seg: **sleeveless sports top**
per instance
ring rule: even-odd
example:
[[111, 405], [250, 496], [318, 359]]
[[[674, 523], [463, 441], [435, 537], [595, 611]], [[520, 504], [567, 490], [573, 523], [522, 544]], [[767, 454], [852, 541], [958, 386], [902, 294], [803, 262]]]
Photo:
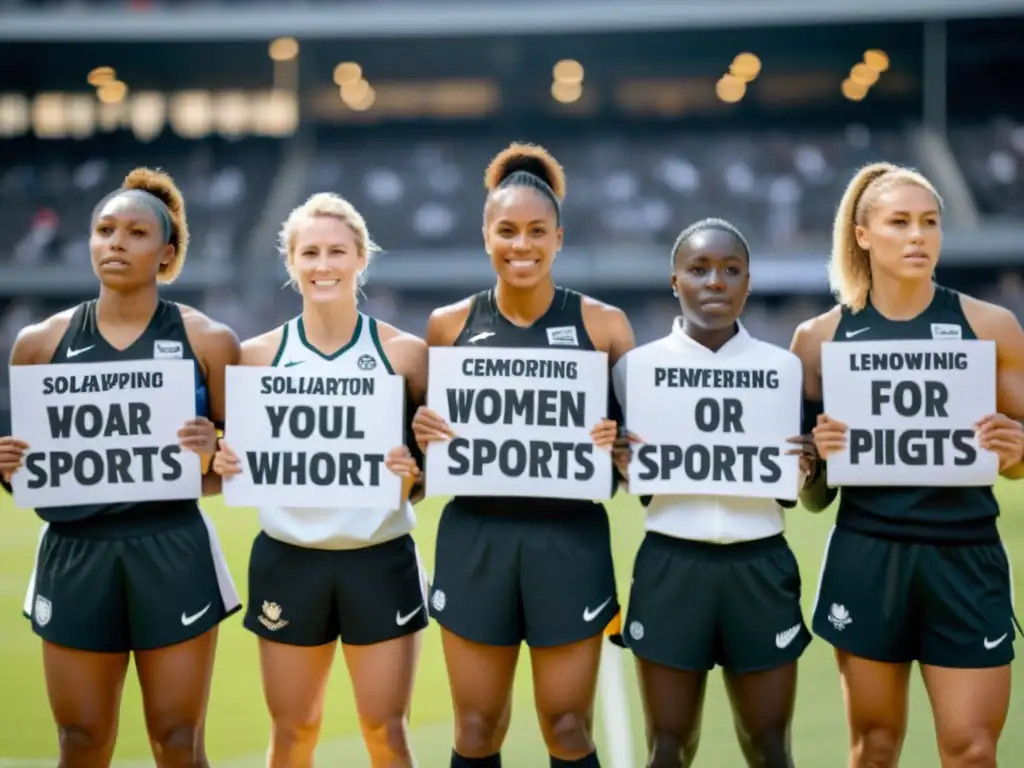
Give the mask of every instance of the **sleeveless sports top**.
[[[860, 487], [841, 487], [837, 525], [870, 534], [917, 540], [964, 541], [983, 541], [997, 538], [996, 519], [1000, 511], [991, 487]], [[977, 339], [963, 312], [959, 293], [936, 284], [933, 301], [921, 314], [911, 320], [897, 321], [886, 319], [870, 305], [855, 315], [844, 308], [833, 341], [929, 340], [934, 338], [933, 326], [941, 325], [940, 332], [957, 329], [963, 340]]]
[[[471, 307], [465, 325], [452, 346], [520, 348], [565, 348], [581, 350], [596, 350], [582, 319], [582, 294], [557, 286], [554, 297], [547, 311], [529, 327], [517, 326], [502, 315], [498, 308], [493, 288], [479, 293], [472, 297]], [[542, 498], [456, 496], [451, 500], [461, 508], [472, 508], [487, 512], [506, 511], [513, 513], [523, 510], [526, 503], [532, 512], [541, 511], [563, 512], [588, 509], [598, 505], [591, 501]], [[608, 484], [615, 482], [611, 476]], [[610, 399], [609, 408], [613, 407]]]
[[[258, 511], [261, 526], [265, 533], [275, 539], [301, 547], [336, 550], [361, 548], [388, 541], [413, 531], [415, 519], [411, 504], [405, 502], [396, 509], [372, 508], [294, 508], [275, 506], [260, 507]], [[359, 314], [351, 340], [333, 354], [325, 355], [307, 341], [301, 316], [290, 320], [283, 328], [281, 341], [272, 366], [288, 368], [305, 364], [314, 364], [321, 370], [325, 365], [332, 375], [365, 377], [395, 375], [379, 339], [376, 319]]]
[[[118, 350], [109, 344], [99, 331], [96, 313], [96, 300], [89, 301], [78, 306], [50, 362], [64, 364], [95, 363], [174, 358], [197, 361], [188, 339], [178, 304], [160, 299], [153, 317], [141, 335], [126, 349]], [[151, 516], [181, 510], [198, 510], [197, 500], [183, 500], [80, 505], [39, 508], [36, 513], [45, 521], [56, 523], [79, 521], [89, 518], [130, 513], [134, 516]], [[195, 371], [196, 415], [208, 417], [208, 394], [198, 363], [194, 363]]]

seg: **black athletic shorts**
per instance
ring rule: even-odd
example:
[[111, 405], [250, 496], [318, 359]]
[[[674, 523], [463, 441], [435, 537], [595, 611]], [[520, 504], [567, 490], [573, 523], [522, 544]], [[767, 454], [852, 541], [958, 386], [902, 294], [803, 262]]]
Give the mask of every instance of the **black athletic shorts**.
[[986, 668], [1006, 665], [1013, 660], [1014, 629], [1011, 570], [1003, 544], [943, 545], [889, 540], [838, 527], [832, 529], [826, 549], [813, 618], [813, 631], [835, 647], [866, 659], [894, 663], [917, 661], [934, 666], [961, 668]]
[[249, 565], [249, 599], [244, 626], [259, 636], [280, 643], [299, 646], [317, 646], [339, 640], [348, 645], [371, 645], [420, 631], [427, 626], [426, 579], [413, 538], [407, 534], [383, 543], [356, 549], [330, 550], [302, 547], [279, 541], [262, 532], [254, 540]]
[[442, 515], [436, 539], [436, 555], [430, 602], [431, 614], [444, 628], [475, 643], [514, 647], [524, 640], [532, 647], [550, 647], [577, 642], [601, 633], [618, 611], [608, 518], [603, 506], [591, 503], [561, 510], [530, 506], [530, 499], [523, 499], [521, 512], [464, 507], [457, 499], [448, 503]]
[[200, 636], [240, 609], [240, 602], [212, 523], [193, 504], [185, 504], [167, 511], [97, 517], [70, 523], [45, 524], [41, 533], [34, 569], [24, 603], [24, 614], [31, 619], [34, 631], [47, 641], [74, 649], [98, 652], [121, 652], [153, 649], [172, 645]]
[[623, 636], [624, 643], [639, 657], [674, 669], [704, 671], [719, 665], [730, 672], [739, 674], [776, 668], [797, 660], [811, 641], [811, 634], [804, 622], [801, 606], [801, 580], [798, 564], [782, 534], [756, 540], [724, 545], [681, 539], [649, 531], [637, 555]]

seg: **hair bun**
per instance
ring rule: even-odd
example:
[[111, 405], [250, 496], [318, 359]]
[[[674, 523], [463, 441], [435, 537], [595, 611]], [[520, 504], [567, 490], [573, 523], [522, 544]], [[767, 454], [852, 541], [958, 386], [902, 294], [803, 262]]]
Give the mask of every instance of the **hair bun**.
[[184, 211], [184, 198], [171, 176], [163, 171], [140, 167], [132, 170], [125, 178], [121, 188], [128, 190], [142, 190], [156, 197], [165, 204], [173, 217], [180, 217]]
[[489, 191], [495, 189], [508, 177], [514, 173], [521, 172], [534, 176], [545, 182], [559, 200], [564, 199], [566, 188], [565, 174], [561, 166], [547, 150], [537, 145], [518, 143], [514, 143], [494, 157], [486, 170], [484, 178], [485, 186]]

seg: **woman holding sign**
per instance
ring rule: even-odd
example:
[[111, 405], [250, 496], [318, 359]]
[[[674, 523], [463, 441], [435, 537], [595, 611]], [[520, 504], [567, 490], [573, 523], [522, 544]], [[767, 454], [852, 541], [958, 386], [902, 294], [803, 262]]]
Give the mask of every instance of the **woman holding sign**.
[[[997, 529], [998, 504], [990, 486], [976, 484], [942, 487], [876, 485], [865, 473], [866, 485], [843, 484], [835, 527], [827, 545], [813, 622], [814, 631], [835, 647], [851, 731], [851, 765], [897, 765], [907, 721], [908, 682], [912, 662], [918, 660], [934, 713], [942, 765], [996, 765], [996, 747], [1008, 712], [1014, 632], [1010, 566]], [[916, 171], [884, 163], [864, 167], [852, 180], [838, 208], [829, 276], [839, 305], [798, 327], [791, 347], [805, 362], [805, 416], [812, 415], [814, 439], [824, 460], [861, 448], [864, 438], [884, 439], [889, 429], [864, 430], [822, 414], [823, 378], [838, 372], [822, 368], [823, 344], [836, 341], [851, 351], [835, 360], [858, 359], [857, 373], [842, 373], [843, 401], [855, 402], [859, 380], [880, 396], [862, 411], [865, 420], [890, 412], [894, 428], [907, 413], [893, 410], [889, 385], [901, 375], [897, 368], [870, 376], [872, 356], [853, 351], [886, 352], [886, 342], [925, 341], [938, 355], [946, 344], [979, 339], [995, 342], [996, 411], [970, 425], [943, 422], [947, 401], [968, 402], [982, 394], [968, 383], [953, 393], [944, 388], [956, 371], [931, 377], [945, 389], [928, 400], [934, 428], [912, 449], [950, 476], [972, 462], [943, 461], [957, 450], [977, 459], [977, 447], [997, 454], [1000, 474], [1008, 478], [1024, 478], [1024, 429], [1024, 332], [1011, 312], [934, 284], [934, 273], [942, 245], [941, 200], [932, 185]], [[802, 500], [811, 509], [823, 509], [835, 496], [824, 465]], [[870, 472], [876, 456], [891, 456], [876, 471], [907, 457], [906, 433], [891, 450], [868, 450], [858, 463], [861, 472]], [[964, 438], [936, 447], [943, 427], [966, 431]], [[920, 471], [920, 461], [911, 456], [906, 471]], [[845, 407], [834, 394], [824, 409]]]
[[[811, 640], [801, 610], [801, 580], [796, 560], [784, 537], [784, 504], [775, 500], [773, 482], [789, 477], [789, 498], [795, 498], [799, 479], [808, 477], [817, 463], [812, 442], [795, 437], [789, 455], [800, 455], [791, 472], [783, 474], [778, 444], [757, 450], [748, 473], [730, 445], [712, 445], [714, 461], [729, 461], [730, 477], [719, 485], [734, 488], [737, 495], [660, 493], [642, 497], [646, 510], [646, 537], [637, 555], [623, 640], [636, 655], [646, 717], [651, 766], [691, 765], [697, 750], [707, 673], [717, 664], [722, 666], [742, 751], [750, 766], [791, 766], [790, 729], [796, 695], [797, 661]], [[627, 366], [638, 372], [707, 372], [724, 373], [714, 391], [701, 387], [698, 409], [714, 397], [723, 419], [734, 421], [730, 430], [756, 442], [742, 422], [742, 388], [772, 392], [776, 412], [784, 419], [787, 401], [792, 403], [791, 424], [782, 426], [784, 434], [799, 427], [800, 364], [789, 351], [752, 338], [739, 321], [750, 290], [750, 252], [744, 236], [728, 222], [710, 218], [684, 229], [673, 248], [671, 286], [682, 310], [669, 335], [628, 353], [615, 368], [614, 380], [619, 402], [624, 404], [631, 443], [641, 442], [631, 431], [640, 416], [627, 401]], [[660, 456], [642, 447], [627, 451], [623, 445], [614, 453], [620, 471], [627, 480], [630, 460], [650, 464]], [[705, 420], [683, 430], [679, 438], [702, 449], [713, 437]], [[747, 487], [763, 478], [760, 495]], [[687, 484], [700, 480], [688, 473]]]
[[[411, 533], [416, 521], [408, 496], [420, 473], [409, 448], [400, 445], [387, 455], [386, 468], [405, 479], [401, 503], [391, 508], [305, 508], [262, 505], [259, 510], [262, 531], [253, 544], [249, 569], [249, 603], [244, 625], [258, 636], [264, 690], [273, 723], [268, 766], [311, 766], [320, 730], [324, 696], [339, 637], [352, 680], [362, 732], [374, 767], [413, 765], [406, 730], [421, 632], [428, 624], [425, 577]], [[320, 193], [292, 212], [282, 228], [280, 243], [292, 283], [302, 297], [302, 314], [282, 326], [242, 343], [242, 366], [294, 368], [343, 382], [378, 376], [403, 376], [406, 382], [408, 416], [422, 400], [426, 384], [427, 347], [422, 340], [358, 312], [357, 294], [372, 255], [378, 250], [361, 215], [349, 202], [334, 194]], [[223, 440], [212, 464], [225, 481], [243, 471], [241, 460]]]
[[[44, 507], [36, 510], [45, 523], [24, 611], [43, 640], [43, 658], [50, 703], [59, 733], [61, 765], [109, 766], [116, 739], [121, 695], [130, 653], [134, 653], [153, 753], [158, 766], [188, 766], [206, 763], [203, 732], [219, 622], [241, 607], [215, 533], [194, 499]], [[210, 457], [216, 448], [215, 421], [223, 420], [225, 367], [238, 361], [238, 340], [231, 331], [193, 309], [160, 299], [157, 285], [172, 283], [183, 267], [189, 238], [182, 197], [170, 176], [138, 168], [94, 209], [90, 242], [92, 266], [100, 281], [100, 297], [22, 330], [12, 351], [11, 366], [74, 364], [82, 374], [53, 374], [77, 382], [87, 393], [94, 380], [110, 384], [102, 370], [103, 363], [180, 359], [195, 362], [195, 418], [179, 431], [180, 447]], [[110, 457], [109, 476], [120, 480], [112, 489], [171, 475], [177, 447], [149, 448], [151, 462], [142, 462], [144, 447], [132, 442], [133, 457], [117, 467]], [[105, 434], [146, 435], [161, 393], [150, 393], [148, 402], [136, 388], [128, 405], [115, 401], [106, 417]], [[5, 437], [0, 440], [0, 474], [37, 473], [52, 463], [38, 462], [32, 453], [43, 448]], [[219, 477], [204, 481], [207, 492], [219, 492]], [[96, 450], [111, 457], [117, 449]]]
[[[456, 717], [452, 767], [492, 768], [501, 764], [500, 749], [509, 724], [512, 686], [522, 641], [530, 646], [537, 711], [552, 766], [599, 766], [590, 727], [604, 628], [618, 613], [608, 520], [603, 507], [592, 502], [533, 498], [457, 496], [446, 506], [439, 526], [430, 612], [442, 626], [443, 644]], [[537, 146], [514, 144], [495, 157], [485, 173], [484, 242], [497, 276], [496, 286], [458, 303], [433, 311], [428, 324], [429, 345], [547, 349], [561, 347], [605, 351], [612, 365], [635, 344], [627, 317], [618, 309], [555, 285], [550, 270], [562, 242], [561, 200], [565, 190], [564, 172], [551, 155]], [[450, 426], [437, 412], [421, 407], [412, 423], [420, 447], [455, 436]], [[590, 434], [595, 445], [609, 450], [616, 436], [616, 423], [608, 418], [595, 426]]]

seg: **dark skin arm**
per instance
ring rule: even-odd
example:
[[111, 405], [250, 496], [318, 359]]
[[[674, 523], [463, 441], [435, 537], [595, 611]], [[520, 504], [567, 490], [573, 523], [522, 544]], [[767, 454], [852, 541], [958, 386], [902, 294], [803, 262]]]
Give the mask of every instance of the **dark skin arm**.
[[[837, 307], [824, 314], [807, 321], [797, 328], [789, 349], [800, 358], [803, 367], [805, 403], [822, 403], [821, 372], [821, 345], [833, 336], [840, 320], [840, 311]], [[829, 507], [835, 499], [839, 489], [828, 487], [825, 461], [817, 459], [812, 467], [806, 467], [811, 470], [799, 496], [801, 504], [810, 511], [817, 513]], [[799, 440], [813, 445], [813, 440], [810, 435], [802, 435]]]

